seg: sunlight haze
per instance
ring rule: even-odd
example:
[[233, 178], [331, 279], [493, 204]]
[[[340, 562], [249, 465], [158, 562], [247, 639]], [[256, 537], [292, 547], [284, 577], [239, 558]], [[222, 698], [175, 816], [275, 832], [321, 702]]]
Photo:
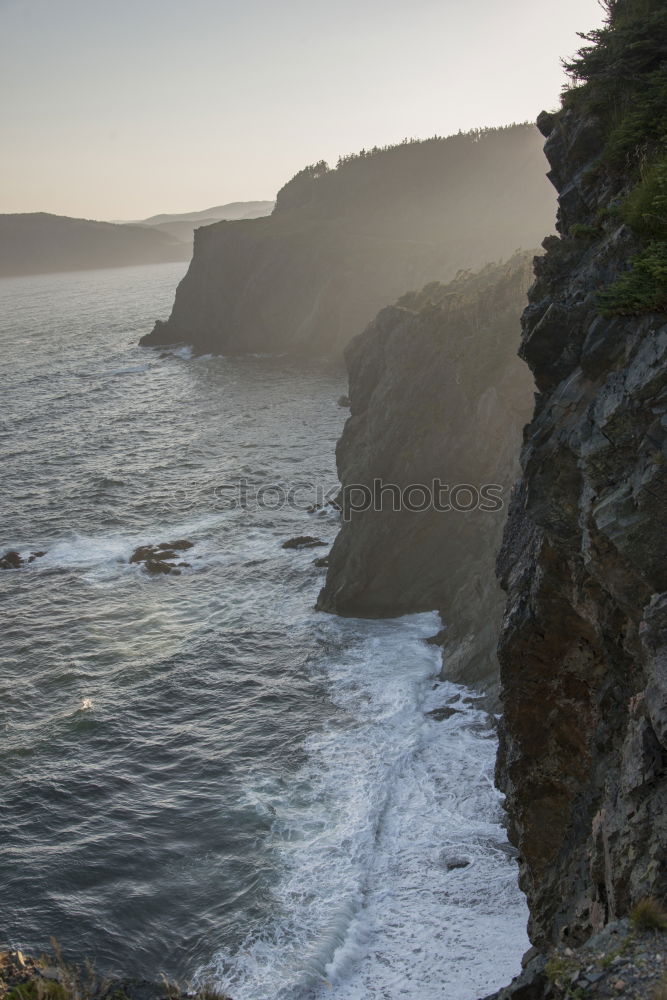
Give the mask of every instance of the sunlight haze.
[[44, 212], [103, 219], [140, 219], [157, 212], [185, 212], [231, 201], [273, 198], [279, 187], [306, 163], [403, 139], [533, 119], [543, 107], [555, 107], [564, 78], [560, 58], [578, 48], [577, 31], [600, 24], [602, 13], [596, 0], [511, 0], [505, 4], [494, 0], [417, 0], [409, 4], [395, 0], [325, 3], [320, 0], [290, 0], [282, 4], [253, 0], [241, 5], [224, 0], [117, 0], [113, 4], [76, 0], [0, 0], [0, 104], [4, 151], [0, 171], [0, 212]]

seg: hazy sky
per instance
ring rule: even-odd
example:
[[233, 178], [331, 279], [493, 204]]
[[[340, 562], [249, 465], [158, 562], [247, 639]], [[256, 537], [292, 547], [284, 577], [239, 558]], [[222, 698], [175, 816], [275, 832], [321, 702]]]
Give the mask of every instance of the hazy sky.
[[577, 32], [599, 25], [603, 13], [595, 0], [143, 0], [0, 0], [0, 212], [44, 211], [100, 219], [142, 218], [155, 213], [195, 210], [234, 200], [270, 198], [304, 164], [379, 144], [534, 118], [543, 107], [555, 107], [564, 77], [559, 60], [578, 48]]

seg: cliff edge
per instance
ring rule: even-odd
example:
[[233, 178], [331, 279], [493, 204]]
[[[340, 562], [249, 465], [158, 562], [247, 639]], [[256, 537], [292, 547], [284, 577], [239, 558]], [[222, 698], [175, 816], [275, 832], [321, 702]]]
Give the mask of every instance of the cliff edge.
[[[569, 67], [575, 85], [564, 94], [562, 111], [538, 119], [559, 200], [558, 237], [548, 237], [524, 315], [520, 354], [532, 369], [539, 392], [534, 416], [524, 435], [521, 479], [512, 504], [497, 568], [508, 598], [499, 649], [504, 712], [497, 778], [507, 797], [510, 837], [520, 852], [522, 886], [530, 903], [530, 938], [543, 952], [556, 945], [578, 945], [628, 913], [643, 897], [667, 898], [667, 47], [667, 9], [661, 0], [609, 0], [606, 27], [583, 37], [587, 43]], [[566, 992], [515, 992], [506, 996], [566, 996]]]
[[494, 576], [494, 558], [501, 539], [510, 488], [517, 474], [520, 437], [532, 403], [532, 378], [516, 356], [516, 333], [531, 275], [532, 254], [517, 254], [508, 263], [489, 265], [478, 273], [464, 273], [448, 285], [432, 284], [385, 309], [346, 349], [351, 412], [336, 449], [344, 521], [330, 554], [326, 580], [317, 608], [342, 615], [381, 617], [438, 609], [446, 626], [437, 639], [444, 649], [444, 677], [490, 689], [497, 687], [498, 666], [495, 653], [504, 598]]
[[287, 352], [305, 355], [339, 355], [346, 343], [386, 305], [408, 290], [434, 280], [451, 280], [460, 268], [481, 266], [490, 260], [508, 258], [518, 247], [535, 247], [552, 224], [554, 199], [544, 173], [540, 136], [533, 125], [519, 125], [401, 144], [342, 158], [334, 170], [321, 161], [301, 171], [279, 192], [274, 213], [268, 218], [220, 223], [196, 231], [191, 266], [178, 288], [170, 318], [140, 340], [144, 346], [188, 343], [201, 353]]

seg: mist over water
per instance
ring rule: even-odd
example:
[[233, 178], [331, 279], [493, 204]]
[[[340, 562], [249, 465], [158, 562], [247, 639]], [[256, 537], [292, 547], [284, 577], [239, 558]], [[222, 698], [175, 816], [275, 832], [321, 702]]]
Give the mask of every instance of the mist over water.
[[[335, 404], [345, 387], [342, 373], [328, 361], [301, 363], [281, 357], [191, 358], [186, 350], [163, 355], [134, 345], [168, 307], [185, 264], [169, 264], [0, 281], [0, 335], [4, 364], [2, 550], [48, 553], [22, 570], [0, 573], [4, 656], [0, 671], [0, 732], [2, 935], [12, 944], [39, 951], [54, 933], [72, 958], [94, 957], [100, 968], [117, 973], [215, 981], [237, 1000], [408, 998], [470, 1000], [509, 980], [525, 947], [525, 910], [501, 826], [498, 796], [492, 785], [495, 738], [465, 690], [437, 681], [438, 653], [421, 641], [440, 626], [433, 614], [382, 622], [341, 620], [312, 611], [322, 577], [312, 560], [323, 550], [285, 551], [280, 542], [297, 534], [313, 534], [330, 543], [337, 529], [335, 516], [294, 510], [229, 510], [214, 502], [214, 487], [241, 477], [257, 485], [306, 481], [335, 485], [334, 447], [346, 413]], [[127, 560], [137, 545], [176, 538], [194, 541], [181, 576], [151, 578]], [[452, 699], [461, 711], [442, 723], [424, 714]]]

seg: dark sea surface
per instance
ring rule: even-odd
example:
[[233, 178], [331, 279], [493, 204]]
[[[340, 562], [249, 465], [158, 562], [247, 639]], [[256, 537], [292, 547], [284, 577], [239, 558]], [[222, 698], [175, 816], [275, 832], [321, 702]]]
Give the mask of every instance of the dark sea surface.
[[[312, 562], [327, 549], [283, 550], [281, 542], [300, 533], [334, 540], [335, 512], [307, 513], [304, 507], [336, 484], [334, 446], [346, 414], [336, 403], [346, 383], [331, 361], [300, 363], [286, 357], [192, 358], [188, 349], [163, 354], [135, 346], [155, 318], [166, 315], [185, 264], [169, 264], [0, 280], [2, 507], [0, 551], [47, 552], [19, 570], [0, 572], [2, 655], [0, 674], [0, 943], [39, 951], [54, 934], [71, 957], [92, 956], [103, 971], [214, 982], [238, 1000], [399, 1000], [471, 1000], [510, 979], [525, 948], [525, 908], [500, 822], [500, 804], [492, 782], [495, 740], [465, 689], [438, 681], [438, 651], [422, 642], [441, 625], [434, 614], [380, 622], [335, 619], [312, 610], [324, 573]], [[181, 575], [152, 577], [128, 559], [137, 545], [191, 539]], [[453, 697], [462, 711], [440, 723], [424, 714]], [[266, 491], [262, 510], [252, 500], [258, 487], [281, 487]], [[246, 505], [236, 504], [238, 482], [246, 481]], [[285, 502], [289, 487], [298, 485], [295, 503]]]

